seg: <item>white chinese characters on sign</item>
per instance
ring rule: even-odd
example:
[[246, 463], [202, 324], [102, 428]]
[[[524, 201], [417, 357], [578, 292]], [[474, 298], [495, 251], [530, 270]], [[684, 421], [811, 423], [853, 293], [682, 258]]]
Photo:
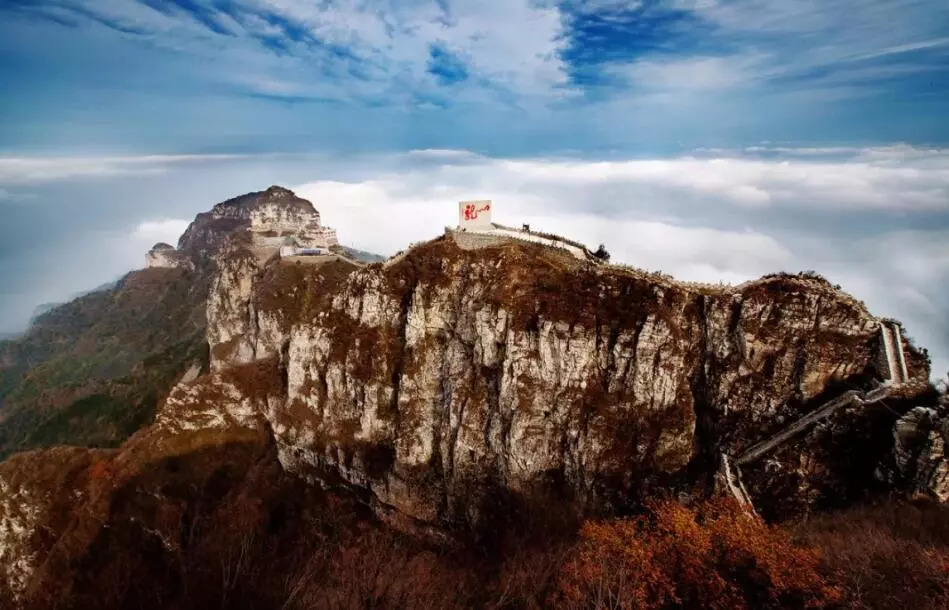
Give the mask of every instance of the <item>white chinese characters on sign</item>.
[[491, 218], [492, 201], [488, 200], [481, 200], [479, 201], [463, 201], [459, 203], [459, 227], [463, 229], [487, 229], [492, 227]]

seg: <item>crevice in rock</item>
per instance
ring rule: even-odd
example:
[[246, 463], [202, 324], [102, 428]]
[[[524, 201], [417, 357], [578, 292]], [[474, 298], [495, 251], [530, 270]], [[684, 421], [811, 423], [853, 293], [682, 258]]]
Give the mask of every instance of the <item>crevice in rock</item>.
[[399, 403], [401, 395], [401, 388], [404, 369], [407, 340], [407, 330], [408, 320], [411, 313], [411, 306], [417, 285], [413, 285], [411, 289], [406, 291], [401, 297], [399, 318], [396, 325], [397, 329], [396, 335], [397, 339], [395, 350], [395, 361], [393, 365], [391, 379], [392, 393], [389, 407], [391, 416], [397, 423], [399, 412]]
[[696, 320], [698, 327], [698, 343], [695, 348], [698, 358], [693, 370], [690, 386], [695, 417], [695, 430], [693, 442], [693, 456], [687, 468], [708, 490], [714, 485], [714, 474], [722, 452], [720, 433], [720, 423], [717, 410], [710, 404], [708, 383], [709, 367], [709, 333], [708, 320], [710, 305], [706, 296], [698, 295], [695, 302]]

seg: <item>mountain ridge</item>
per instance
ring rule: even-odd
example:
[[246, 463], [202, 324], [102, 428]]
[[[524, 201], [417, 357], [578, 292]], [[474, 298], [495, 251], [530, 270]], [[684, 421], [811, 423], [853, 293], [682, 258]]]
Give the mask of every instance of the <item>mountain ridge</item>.
[[[666, 493], [692, 502], [724, 494], [720, 483], [722, 456], [736, 455], [848, 391], [871, 392], [886, 378], [880, 323], [864, 305], [815, 275], [775, 274], [736, 286], [695, 285], [630, 268], [579, 259], [562, 250], [503, 236], [473, 248], [462, 232], [449, 231], [388, 261], [364, 265], [340, 255], [281, 256], [283, 239], [328, 240], [315, 207], [298, 204], [291, 191], [273, 188], [229, 200], [196, 217], [174, 251], [192, 264], [136, 271], [100, 299], [113, 299], [125, 316], [120, 290], [146, 277], [176, 278], [189, 297], [165, 323], [191, 316], [193, 334], [121, 369], [146, 376], [159, 360], [147, 361], [170, 349], [153, 420], [114, 449], [48, 449], [18, 455], [0, 464], [0, 485], [17, 504], [0, 503], [0, 576], [20, 599], [43, 599], [45, 587], [83, 577], [68, 566], [93, 560], [111, 528], [160, 542], [151, 552], [170, 559], [183, 532], [175, 518], [160, 516], [165, 504], [188, 515], [200, 496], [164, 490], [173, 481], [195, 491], [211, 486], [217, 469], [225, 473], [214, 498], [255, 494], [241, 482], [257, 467], [278, 473], [289, 489], [301, 481], [350, 492], [377, 517], [403, 530], [440, 536], [484, 528], [535, 497], [556, 497], [563, 510], [589, 516], [623, 515]], [[926, 471], [919, 493], [941, 494], [949, 480], [930, 473], [949, 468], [937, 445], [940, 411], [900, 421], [903, 443], [894, 462], [893, 437], [898, 418], [920, 404], [935, 405], [926, 355], [898, 334], [909, 378], [919, 381], [881, 407], [844, 408], [780, 446], [766, 462], [744, 466], [743, 478], [756, 508], [768, 518], [793, 517], [908, 485], [914, 470]], [[61, 462], [71, 476], [31, 475], [30, 469], [48, 459]], [[914, 461], [924, 436], [926, 464]], [[42, 528], [45, 542], [37, 547], [31, 536]], [[77, 411], [95, 410], [81, 401]]]

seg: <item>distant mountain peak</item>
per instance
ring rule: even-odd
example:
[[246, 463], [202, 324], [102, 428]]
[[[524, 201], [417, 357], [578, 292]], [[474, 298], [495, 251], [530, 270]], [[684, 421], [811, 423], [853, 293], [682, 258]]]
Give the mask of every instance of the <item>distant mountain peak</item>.
[[220, 216], [237, 217], [248, 217], [253, 211], [262, 207], [275, 206], [303, 214], [319, 214], [311, 202], [296, 195], [292, 190], [277, 185], [273, 185], [263, 191], [254, 191], [224, 201], [214, 206], [209, 213]]
[[236, 236], [249, 237], [249, 246], [256, 248], [279, 248], [288, 237], [296, 239], [301, 245], [309, 247], [328, 247], [337, 245], [335, 230], [322, 226], [320, 213], [311, 202], [298, 196], [291, 190], [278, 185], [273, 185], [263, 191], [255, 191], [229, 199], [215, 205], [211, 210], [198, 214], [179, 239], [178, 249], [198, 265], [214, 256], [222, 246]]
[[293, 191], [284, 187], [277, 185], [271, 185], [263, 194], [273, 197], [277, 197], [296, 196]]

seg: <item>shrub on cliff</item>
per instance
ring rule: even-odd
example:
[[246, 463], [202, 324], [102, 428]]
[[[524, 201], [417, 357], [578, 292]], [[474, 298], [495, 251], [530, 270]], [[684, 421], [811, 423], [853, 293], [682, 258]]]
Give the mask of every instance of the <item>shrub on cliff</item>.
[[746, 514], [735, 504], [728, 502], [709, 503], [694, 511], [675, 502], [663, 501], [651, 505], [647, 515], [629, 519], [589, 522], [581, 528], [579, 541], [561, 571], [554, 603], [564, 608], [668, 608], [691, 607], [716, 608], [786, 608], [821, 607], [835, 603], [840, 593], [827, 584], [818, 572], [819, 557], [814, 551], [793, 545], [787, 533]]

